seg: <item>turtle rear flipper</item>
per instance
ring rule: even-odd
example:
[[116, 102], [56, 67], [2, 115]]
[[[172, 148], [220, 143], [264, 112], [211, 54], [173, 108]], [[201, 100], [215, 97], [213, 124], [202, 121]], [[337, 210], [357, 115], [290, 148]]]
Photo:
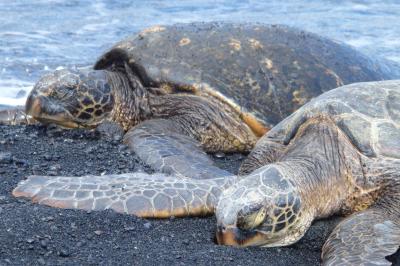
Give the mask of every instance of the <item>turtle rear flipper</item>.
[[232, 175], [232, 174], [215, 166], [212, 161], [202, 149], [200, 143], [193, 138], [182, 133], [178, 124], [172, 120], [158, 119], [153, 119], [141, 123], [129, 131], [125, 136], [124, 141], [143, 161], [157, 171], [169, 174], [196, 179], [206, 179]]
[[177, 178], [160, 174], [130, 173], [130, 174], [96, 176], [70, 177], [30, 176], [27, 180], [21, 181], [13, 191], [14, 197], [26, 197], [37, 203], [60, 208], [90, 210], [98, 211], [107, 209], [111, 209], [117, 212], [135, 215], [140, 217], [159, 218], [190, 216], [201, 216], [213, 214], [215, 205], [223, 188], [232, 178], [221, 178], [209, 180], [194, 180]]

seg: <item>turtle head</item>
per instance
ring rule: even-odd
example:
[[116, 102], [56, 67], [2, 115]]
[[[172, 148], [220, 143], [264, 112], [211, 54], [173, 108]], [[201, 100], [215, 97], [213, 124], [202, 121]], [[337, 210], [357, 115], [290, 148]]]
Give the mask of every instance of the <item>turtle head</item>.
[[218, 223], [216, 236], [218, 244], [238, 246], [262, 246], [269, 247], [289, 245], [296, 242], [302, 237], [309, 227], [313, 218], [303, 205], [302, 200], [293, 183], [283, 175], [279, 165], [268, 165], [255, 171], [250, 175], [236, 183], [228, 189], [224, 191], [217, 206], [216, 213]]
[[113, 108], [113, 97], [110, 85], [108, 81], [106, 71], [100, 70], [74, 71], [76, 70], [60, 70], [42, 77], [36, 84], [28, 97], [26, 104], [26, 113], [42, 123], [54, 123], [67, 128], [90, 127], [94, 127], [108, 117]]

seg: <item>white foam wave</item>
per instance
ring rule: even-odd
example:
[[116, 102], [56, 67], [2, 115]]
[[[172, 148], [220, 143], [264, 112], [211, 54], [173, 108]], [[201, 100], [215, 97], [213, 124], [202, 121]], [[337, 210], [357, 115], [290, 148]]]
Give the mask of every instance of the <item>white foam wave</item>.
[[25, 96], [24, 98], [17, 98], [19, 99], [4, 97], [0, 97], [0, 107], [1, 105], [16, 106], [25, 105], [26, 100]]
[[345, 41], [348, 44], [358, 48], [363, 47], [370, 46], [374, 39], [366, 37], [361, 37], [359, 38], [349, 39]]
[[390, 60], [394, 61], [398, 63], [400, 63], [400, 56], [388, 56], [387, 58]]
[[0, 105], [8, 105], [12, 106], [19, 105], [24, 105], [28, 94], [33, 87], [33, 83], [20, 80], [12, 79], [8, 79], [6, 80], [1, 80], [0, 83]]

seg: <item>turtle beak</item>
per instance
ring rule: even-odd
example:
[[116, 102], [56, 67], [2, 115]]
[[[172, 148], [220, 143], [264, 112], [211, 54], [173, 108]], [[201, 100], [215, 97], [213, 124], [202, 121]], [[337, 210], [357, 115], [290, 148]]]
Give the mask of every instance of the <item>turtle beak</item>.
[[241, 246], [240, 245], [237, 237], [238, 233], [236, 228], [226, 228], [223, 226], [218, 226], [217, 229], [216, 235], [217, 243], [220, 245]]
[[25, 106], [26, 114], [30, 116], [36, 120], [45, 124], [53, 123], [69, 128], [75, 128], [79, 127], [79, 124], [73, 121], [72, 115], [60, 105], [55, 103], [51, 101], [46, 97], [38, 95], [32, 94], [28, 98]]
[[258, 246], [263, 244], [264, 235], [261, 233], [254, 230], [242, 230], [236, 227], [229, 227], [222, 225], [217, 226], [216, 238], [218, 245], [238, 246], [242, 247], [251, 246]]
[[35, 96], [31, 94], [28, 98], [26, 102], [25, 107], [26, 114], [31, 116], [36, 119], [36, 118], [40, 117], [41, 112], [42, 113], [41, 109], [42, 110], [41, 106], [42, 106], [40, 97], [35, 97]]

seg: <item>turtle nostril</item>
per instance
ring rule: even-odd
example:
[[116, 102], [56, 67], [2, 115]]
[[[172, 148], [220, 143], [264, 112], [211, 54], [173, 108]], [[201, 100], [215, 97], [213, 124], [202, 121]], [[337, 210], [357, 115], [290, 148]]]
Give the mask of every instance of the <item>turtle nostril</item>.
[[224, 236], [226, 232], [226, 226], [219, 224], [216, 229], [215, 240], [214, 238], [216, 244], [223, 245], [225, 242], [225, 236]]
[[226, 227], [223, 225], [217, 225], [217, 231], [220, 232], [225, 232], [226, 231]]
[[216, 238], [215, 239], [217, 244], [222, 245], [226, 245], [237, 246], [242, 245], [242, 240], [246, 238], [243, 234], [243, 232], [235, 227], [220, 225], [217, 228]]

